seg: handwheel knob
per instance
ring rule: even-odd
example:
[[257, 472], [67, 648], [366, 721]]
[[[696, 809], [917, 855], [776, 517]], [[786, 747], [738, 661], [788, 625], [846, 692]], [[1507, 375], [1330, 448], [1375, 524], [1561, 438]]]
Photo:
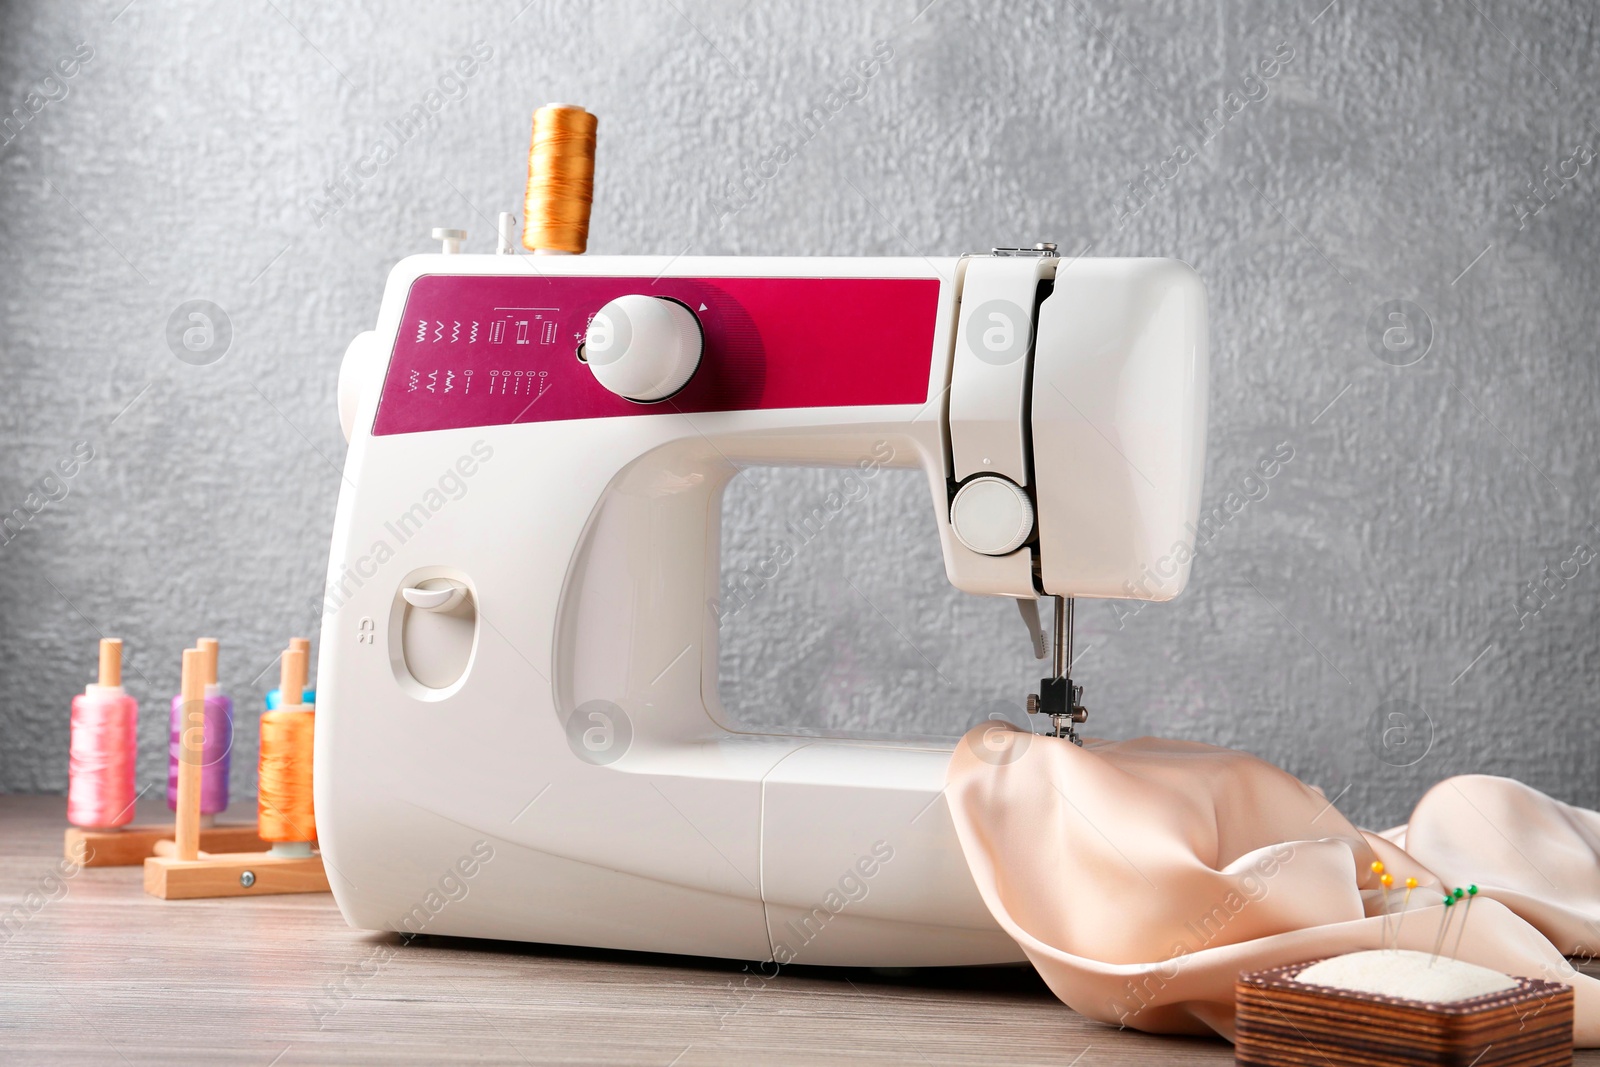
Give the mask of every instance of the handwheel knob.
[[950, 522], [957, 539], [970, 550], [984, 555], [997, 556], [1007, 555], [1022, 546], [1033, 532], [1034, 508], [1024, 489], [1007, 479], [997, 475], [982, 475], [971, 479], [958, 490], [951, 504]]

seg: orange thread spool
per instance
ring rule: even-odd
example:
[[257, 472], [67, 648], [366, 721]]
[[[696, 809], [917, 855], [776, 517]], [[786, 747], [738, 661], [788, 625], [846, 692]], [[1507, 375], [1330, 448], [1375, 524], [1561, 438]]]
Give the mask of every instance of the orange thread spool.
[[532, 252], [581, 254], [586, 250], [593, 191], [597, 118], [580, 107], [554, 103], [536, 110], [533, 119], [525, 203], [523, 245]]
[[261, 725], [261, 750], [259, 770], [259, 835], [262, 840], [275, 843], [304, 842], [317, 839], [312, 794], [312, 765], [314, 713], [305, 711], [286, 711], [281, 709], [263, 714]]
[[[313, 746], [315, 714], [310, 706], [297, 703], [264, 713], [261, 720], [260, 755], [258, 774], [258, 832], [261, 839], [276, 844], [310, 842], [316, 839], [313, 793]], [[303, 693], [307, 672], [305, 651], [293, 647], [282, 655], [280, 690], [285, 696]]]

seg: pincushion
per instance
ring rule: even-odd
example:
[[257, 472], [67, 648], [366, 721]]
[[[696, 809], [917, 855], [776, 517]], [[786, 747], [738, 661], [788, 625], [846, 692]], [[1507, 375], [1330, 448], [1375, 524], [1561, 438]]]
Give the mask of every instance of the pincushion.
[[1239, 977], [1236, 987], [1236, 1063], [1278, 1067], [1398, 1064], [1553, 1067], [1572, 1063], [1573, 993], [1567, 985], [1511, 976], [1463, 962], [1418, 952], [1373, 950], [1284, 966]]

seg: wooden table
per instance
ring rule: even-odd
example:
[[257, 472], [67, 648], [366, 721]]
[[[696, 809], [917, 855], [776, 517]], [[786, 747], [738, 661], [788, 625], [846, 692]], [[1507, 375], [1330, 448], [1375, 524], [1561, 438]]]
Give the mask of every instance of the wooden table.
[[[65, 823], [62, 797], [0, 797], [0, 1062], [11, 1063], [233, 1063], [267, 1065], [371, 1063], [478, 1064], [617, 1063], [648, 1065], [869, 1063], [926, 1065], [1020, 1063], [1068, 1065], [1233, 1063], [1231, 1046], [1219, 1040], [1156, 1037], [1092, 1023], [1061, 1005], [1029, 968], [944, 969], [894, 973], [795, 966], [766, 981], [727, 961], [428, 937], [411, 940], [348, 929], [328, 894], [164, 903], [142, 893], [140, 868], [90, 868], [53, 883]], [[166, 815], [160, 803], [141, 811], [142, 822]], [[1600, 1052], [1579, 1053], [1578, 1063], [1600, 1064]]]

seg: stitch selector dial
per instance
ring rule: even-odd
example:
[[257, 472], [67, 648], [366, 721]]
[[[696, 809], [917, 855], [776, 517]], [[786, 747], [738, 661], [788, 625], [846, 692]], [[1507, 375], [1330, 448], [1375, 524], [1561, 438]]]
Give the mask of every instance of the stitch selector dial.
[[651, 403], [666, 399], [682, 389], [698, 368], [704, 345], [702, 329], [694, 313], [678, 301], [630, 293], [610, 301], [598, 310], [588, 324], [582, 355], [598, 382], [608, 390], [631, 401]]

